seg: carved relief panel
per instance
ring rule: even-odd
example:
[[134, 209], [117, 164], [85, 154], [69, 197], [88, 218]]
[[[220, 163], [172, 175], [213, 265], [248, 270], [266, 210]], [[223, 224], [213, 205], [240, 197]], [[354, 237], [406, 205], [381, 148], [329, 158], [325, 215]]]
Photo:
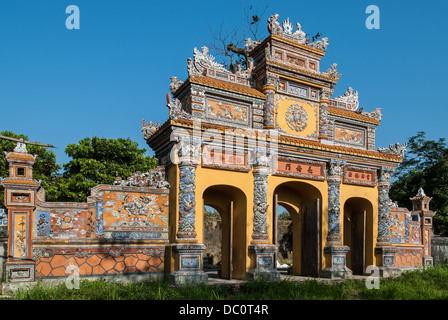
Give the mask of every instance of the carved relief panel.
[[311, 138], [316, 138], [318, 134], [318, 125], [319, 115], [318, 104], [307, 100], [280, 95], [276, 95], [277, 122], [277, 126], [279, 130], [288, 134]]
[[206, 114], [206, 118], [213, 121], [228, 122], [243, 125], [249, 125], [250, 121], [250, 111], [251, 113], [250, 105], [245, 103], [228, 99], [212, 96], [205, 96]]
[[362, 127], [351, 126], [349, 125], [335, 122], [334, 127], [334, 141], [351, 146], [364, 147], [366, 146], [366, 129]]

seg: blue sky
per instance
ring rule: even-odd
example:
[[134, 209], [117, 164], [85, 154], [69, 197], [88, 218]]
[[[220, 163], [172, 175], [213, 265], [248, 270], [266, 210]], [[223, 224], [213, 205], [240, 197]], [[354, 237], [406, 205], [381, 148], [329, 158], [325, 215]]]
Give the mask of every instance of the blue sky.
[[[63, 153], [66, 145], [87, 137], [130, 138], [146, 148], [141, 132], [141, 119], [165, 122], [168, 116], [165, 95], [169, 90], [170, 77], [174, 75], [183, 80], [187, 78], [187, 58], [192, 56], [194, 48], [210, 42], [209, 28], [218, 27], [222, 22], [227, 27], [241, 27], [244, 18], [239, 0], [216, 1], [86, 0], [54, 0], [36, 1], [0, 0], [0, 131], [7, 130], [28, 135], [30, 140], [54, 144], [58, 162], [62, 164], [70, 159]], [[425, 131], [431, 140], [447, 136], [447, 102], [445, 97], [448, 53], [446, 17], [448, 1], [437, 0], [417, 1], [391, 0], [353, 1], [257, 1], [253, 5], [260, 10], [269, 5], [262, 22], [261, 31], [266, 35], [266, 20], [272, 13], [279, 13], [281, 22], [289, 16], [291, 23], [300, 22], [304, 31], [312, 35], [319, 32], [328, 37], [330, 44], [321, 63], [322, 72], [335, 62], [342, 76], [335, 90], [335, 95], [341, 95], [350, 86], [359, 92], [360, 106], [369, 111], [379, 107], [383, 108], [383, 120], [377, 131], [376, 147], [384, 147], [396, 142], [404, 142], [419, 131]], [[370, 30], [365, 27], [366, 7], [373, 4], [380, 8], [380, 30]], [[70, 5], [78, 5], [80, 12], [80, 30], [67, 30], [65, 8]]]

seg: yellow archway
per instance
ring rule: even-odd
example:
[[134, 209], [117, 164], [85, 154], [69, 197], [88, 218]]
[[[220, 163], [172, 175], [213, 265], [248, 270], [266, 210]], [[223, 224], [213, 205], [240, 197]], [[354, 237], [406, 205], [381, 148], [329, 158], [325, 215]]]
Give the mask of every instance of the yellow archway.
[[353, 271], [353, 274], [364, 275], [367, 265], [373, 265], [374, 249], [374, 230], [373, 207], [372, 203], [367, 199], [360, 197], [351, 197], [344, 202], [343, 209], [343, 244], [350, 248], [347, 255], [347, 267]]
[[247, 255], [246, 250], [247, 234], [246, 230], [247, 212], [247, 198], [243, 191], [236, 187], [228, 185], [215, 185], [207, 188], [203, 193], [203, 205], [209, 206], [217, 210], [221, 217], [222, 225], [221, 268], [220, 277], [229, 279], [234, 278], [243, 279], [246, 274], [246, 263]]

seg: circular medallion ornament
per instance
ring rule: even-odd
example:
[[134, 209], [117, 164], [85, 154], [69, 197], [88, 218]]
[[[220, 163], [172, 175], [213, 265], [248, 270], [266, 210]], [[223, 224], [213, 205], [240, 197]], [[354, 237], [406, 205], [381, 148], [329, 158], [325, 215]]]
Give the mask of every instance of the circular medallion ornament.
[[289, 127], [294, 130], [299, 132], [303, 131], [306, 127], [308, 123], [308, 115], [306, 111], [303, 107], [298, 104], [292, 104], [288, 109], [286, 113], [286, 120]]

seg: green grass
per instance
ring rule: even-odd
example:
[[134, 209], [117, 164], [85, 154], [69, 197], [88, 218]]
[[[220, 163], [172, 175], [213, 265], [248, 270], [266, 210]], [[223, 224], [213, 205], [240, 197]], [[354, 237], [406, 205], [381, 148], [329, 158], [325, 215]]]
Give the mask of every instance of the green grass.
[[203, 285], [179, 287], [174, 287], [165, 281], [155, 280], [138, 283], [116, 283], [102, 280], [92, 281], [84, 280], [80, 282], [80, 289], [68, 289], [64, 283], [50, 287], [40, 284], [31, 289], [21, 289], [14, 294], [13, 299], [20, 300], [230, 300], [234, 299], [241, 300], [349, 300], [358, 299], [381, 300], [397, 300], [448, 299], [448, 265], [404, 272], [401, 276], [396, 278], [380, 279], [379, 289], [367, 289], [365, 281], [355, 280], [336, 281], [330, 283], [314, 280], [310, 280], [299, 282], [284, 280], [275, 283], [262, 281], [246, 282], [239, 287]]
[[360, 288], [359, 292], [359, 296], [366, 299], [397, 300], [431, 300], [448, 299], [448, 265], [438, 266], [425, 269], [426, 270], [417, 270], [405, 272], [399, 277], [384, 280], [380, 280], [380, 287], [377, 291], [376, 289], [368, 290], [365, 286]]

